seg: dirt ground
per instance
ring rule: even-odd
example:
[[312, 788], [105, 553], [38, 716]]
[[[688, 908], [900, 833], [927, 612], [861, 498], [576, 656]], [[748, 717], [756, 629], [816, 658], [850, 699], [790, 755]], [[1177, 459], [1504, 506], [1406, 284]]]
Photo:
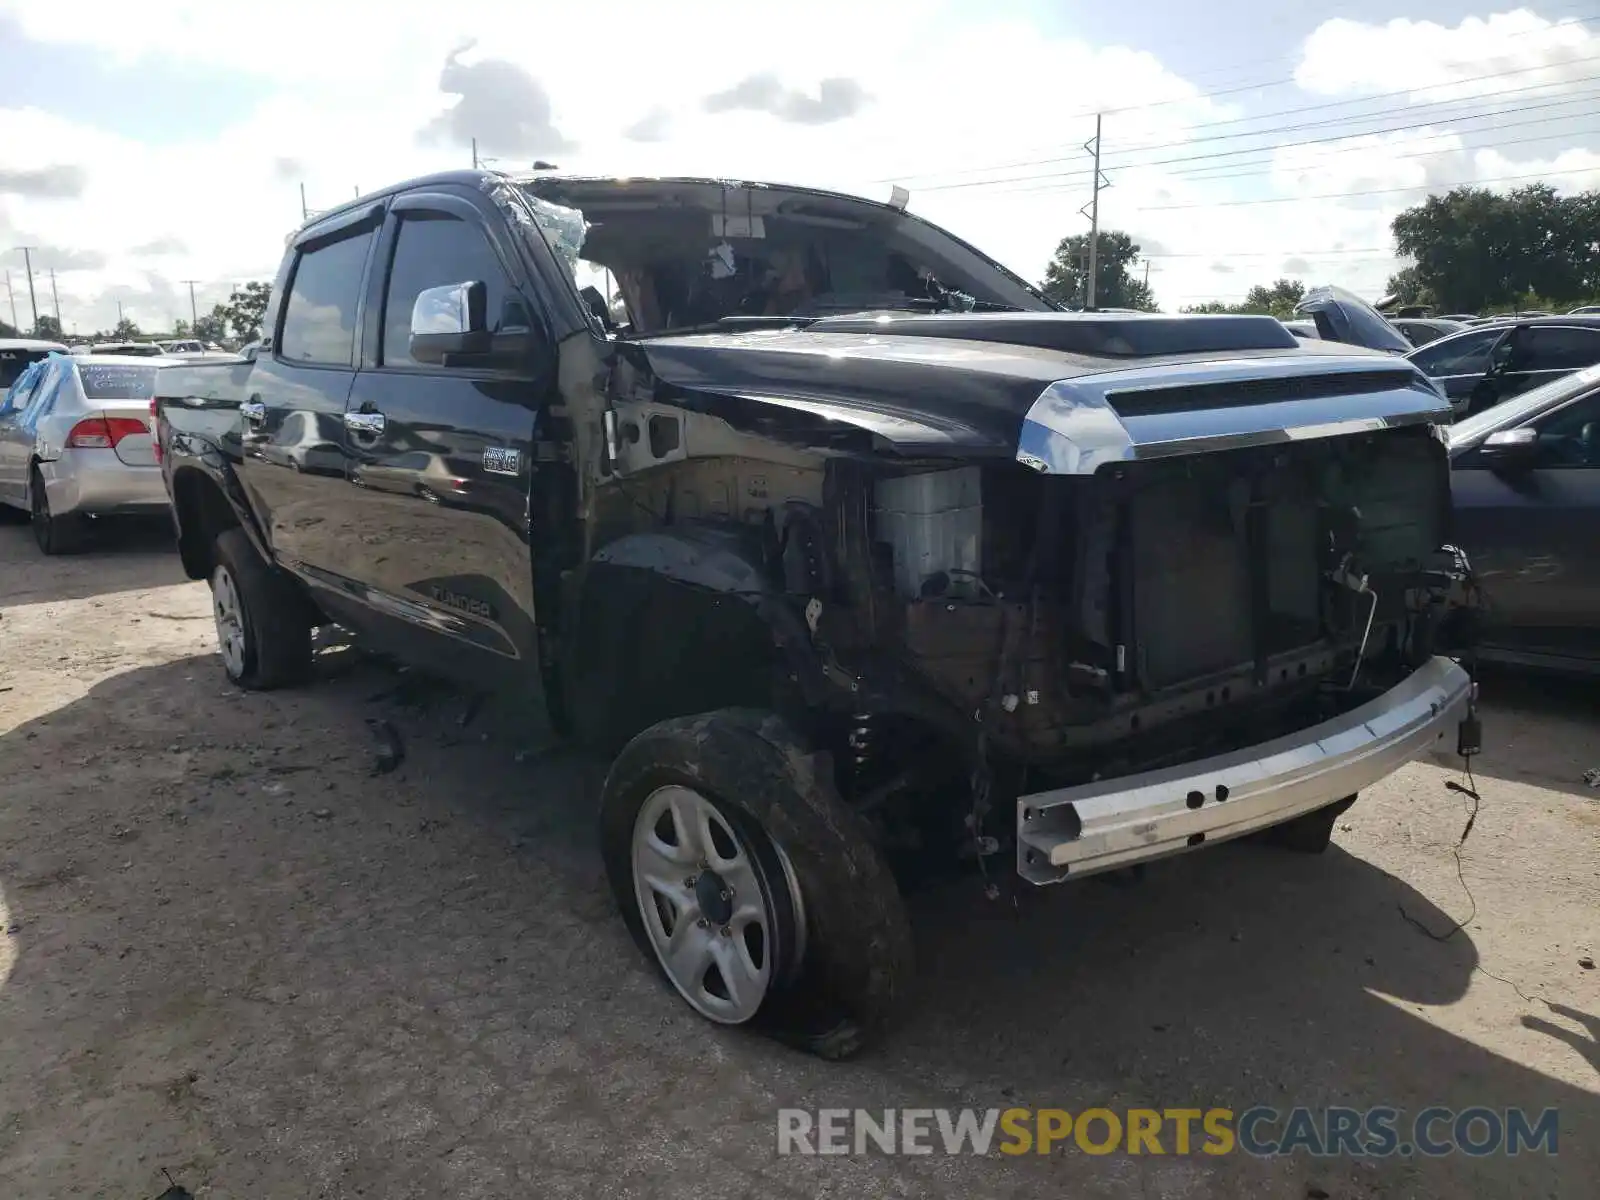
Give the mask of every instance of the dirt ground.
[[[185, 580], [159, 532], [129, 530], [83, 558], [44, 560], [16, 525], [0, 530], [0, 1195], [147, 1198], [176, 1180], [203, 1200], [279, 1197], [1238, 1197], [1593, 1197], [1600, 1174], [1600, 972], [1579, 965], [1600, 952], [1600, 794], [1581, 779], [1600, 759], [1595, 686], [1487, 679], [1481, 814], [1460, 858], [1470, 900], [1451, 857], [1470, 802], [1443, 786], [1458, 770], [1418, 762], [1363, 796], [1321, 859], [1232, 845], [1163, 864], [1132, 889], [1085, 882], [1032, 894], [1020, 911], [986, 901], [976, 885], [950, 886], [913, 900], [922, 984], [912, 1019], [883, 1050], [834, 1066], [698, 1020], [651, 975], [614, 914], [592, 838], [593, 797], [604, 765], [564, 752], [536, 755], [544, 736], [525, 716], [490, 705], [463, 726], [467, 703], [335, 645], [321, 654], [322, 681], [297, 693], [246, 695], [229, 688], [214, 657], [207, 590]], [[1086, 1155], [1073, 1148], [1048, 1157], [776, 1157], [779, 1107], [1246, 1107], [1267, 1104], [1560, 1108], [1559, 1156], [1345, 1159]], [[369, 719], [391, 720], [408, 748], [399, 770], [375, 776]], [[1401, 912], [1437, 931], [1474, 912], [1462, 933], [1430, 941]]]

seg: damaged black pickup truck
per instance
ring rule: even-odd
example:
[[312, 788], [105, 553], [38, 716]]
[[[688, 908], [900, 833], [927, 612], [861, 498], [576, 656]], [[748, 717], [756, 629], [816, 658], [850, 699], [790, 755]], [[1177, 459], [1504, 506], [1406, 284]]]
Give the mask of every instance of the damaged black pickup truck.
[[519, 178], [474, 171], [417, 179], [321, 214], [290, 237], [260, 346], [244, 358], [161, 368], [157, 390], [159, 446], [189, 576], [211, 581], [223, 666], [245, 688], [286, 686], [309, 675], [312, 627], [333, 621], [367, 643], [476, 686], [536, 691], [558, 730], [615, 756], [600, 804], [602, 855], [628, 928], [684, 1001], [713, 1022], [757, 1024], [826, 1056], [848, 1055], [887, 1029], [913, 986], [902, 884], [956, 863], [995, 888], [1065, 881], [1253, 833], [1315, 852], [1357, 792], [1429, 748], [1475, 750], [1474, 683], [1460, 664], [1469, 568], [1450, 544], [1445, 398], [1404, 359], [1353, 350], [1310, 352], [1272, 318], [1065, 313], [985, 255], [897, 206], [795, 188], [718, 181]]

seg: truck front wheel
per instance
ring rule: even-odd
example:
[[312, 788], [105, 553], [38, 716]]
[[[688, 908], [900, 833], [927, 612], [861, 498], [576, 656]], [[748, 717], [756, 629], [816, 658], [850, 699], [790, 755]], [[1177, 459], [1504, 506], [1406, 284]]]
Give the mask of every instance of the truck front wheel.
[[601, 805], [602, 851], [611, 887], [632, 937], [689, 1006], [715, 1023], [757, 1027], [827, 1059], [848, 1058], [887, 1032], [908, 992], [912, 971], [912, 938], [898, 892], [863, 823], [837, 796], [825, 758], [812, 755], [780, 717], [747, 710], [726, 710], [654, 724], [627, 744], [608, 773]]
[[1322, 854], [1331, 843], [1331, 836], [1337, 819], [1355, 803], [1357, 795], [1353, 794], [1266, 830], [1257, 835], [1264, 843], [1299, 853]]
[[210, 579], [219, 651], [228, 677], [246, 690], [268, 690], [305, 680], [311, 669], [311, 626], [305, 618], [305, 608], [291, 584], [264, 562], [242, 528], [224, 530], [216, 539], [213, 570]]

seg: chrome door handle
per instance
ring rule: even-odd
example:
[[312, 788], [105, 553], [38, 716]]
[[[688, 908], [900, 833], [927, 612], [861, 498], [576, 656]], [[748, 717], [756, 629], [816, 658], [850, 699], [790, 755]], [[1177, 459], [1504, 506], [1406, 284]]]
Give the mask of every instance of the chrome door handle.
[[379, 412], [361, 411], [347, 411], [344, 415], [344, 422], [347, 428], [353, 432], [368, 435], [377, 435], [384, 431], [386, 420], [384, 414]]
[[240, 409], [241, 414], [246, 421], [256, 425], [265, 421], [266, 413], [264, 404], [254, 401], [248, 401], [241, 404]]

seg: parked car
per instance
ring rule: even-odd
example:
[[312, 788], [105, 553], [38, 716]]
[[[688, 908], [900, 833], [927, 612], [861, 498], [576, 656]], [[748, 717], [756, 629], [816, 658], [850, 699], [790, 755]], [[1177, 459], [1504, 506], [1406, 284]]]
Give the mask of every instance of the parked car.
[[81, 547], [93, 518], [112, 515], [165, 513], [169, 504], [154, 457], [150, 405], [159, 363], [143, 357], [57, 354], [32, 364], [7, 392], [0, 406], [0, 503], [29, 513], [39, 548], [46, 554], [67, 554]]
[[1308, 320], [1286, 320], [1281, 323], [1295, 336], [1303, 340], [1320, 340], [1320, 334], [1314, 321]]
[[[331, 621], [423, 668], [541, 696], [557, 728], [615, 757], [599, 805], [601, 854], [624, 922], [676, 993], [712, 1022], [766, 1026], [826, 1057], [844, 1056], [883, 1032], [912, 991], [911, 939], [896, 880], [949, 862], [1049, 885], [1256, 833], [1315, 852], [1359, 791], [1446, 737], [1474, 738], [1472, 681], [1455, 660], [1460, 564], [1447, 542], [1449, 463], [1437, 426], [1450, 412], [1439, 392], [1402, 357], [1301, 344], [1272, 317], [1069, 314], [978, 250], [901, 208], [814, 190], [702, 180], [520, 178], [473, 170], [403, 183], [316, 217], [291, 237], [253, 356], [162, 367], [155, 397], [162, 459], [187, 574], [211, 582], [223, 670], [242, 688], [287, 686], [308, 676], [313, 626]], [[614, 329], [606, 301], [574, 280], [579, 261], [619, 280], [628, 318]], [[336, 445], [342, 471], [271, 447]]]
[[1452, 313], [1450, 314], [1439, 314], [1435, 319], [1458, 322], [1464, 325], [1469, 324], [1480, 319], [1478, 314], [1468, 313]]
[[1600, 315], [1600, 305], [1587, 305], [1574, 308], [1569, 311], [1568, 315]]
[[52, 354], [68, 352], [68, 347], [62, 343], [39, 339], [13, 338], [0, 338], [0, 389], [9, 389], [29, 366]]
[[1405, 354], [1413, 348], [1412, 343], [1386, 318], [1373, 307], [1345, 289], [1335, 286], [1323, 286], [1309, 290], [1294, 311], [1315, 324], [1318, 338], [1395, 354]]
[[1396, 317], [1388, 320], [1414, 346], [1419, 347], [1442, 337], [1465, 330], [1469, 327], [1463, 322], [1439, 318], [1418, 318]]
[[1456, 535], [1468, 555], [1487, 597], [1478, 653], [1487, 659], [1559, 670], [1600, 671], [1600, 364], [1553, 380], [1453, 427], [1450, 438]]
[[161, 344], [148, 342], [125, 341], [92, 344], [89, 353], [97, 355], [109, 355], [159, 357], [166, 354]]
[[1477, 326], [1433, 342], [1412, 352], [1409, 361], [1441, 385], [1461, 416], [1476, 414], [1526, 390], [1566, 374], [1600, 362], [1600, 317], [1571, 316], [1508, 321]]
[[204, 343], [198, 340], [190, 339], [181, 339], [158, 344], [167, 355], [179, 355], [202, 354], [207, 350]]

